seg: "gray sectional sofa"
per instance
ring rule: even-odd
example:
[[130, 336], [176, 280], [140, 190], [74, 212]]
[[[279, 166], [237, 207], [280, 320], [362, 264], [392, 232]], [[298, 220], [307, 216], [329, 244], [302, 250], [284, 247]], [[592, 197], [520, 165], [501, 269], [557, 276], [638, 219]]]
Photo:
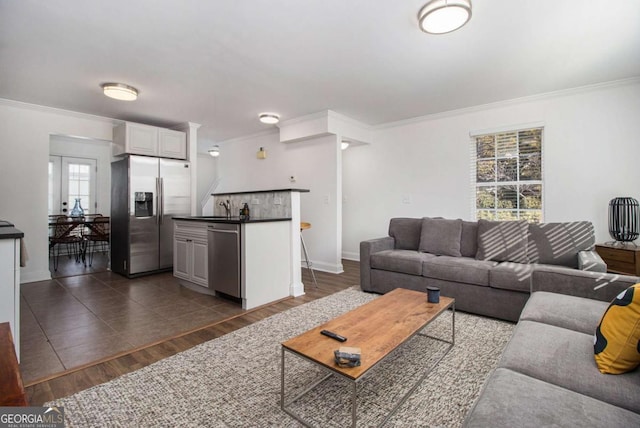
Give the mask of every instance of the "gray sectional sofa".
[[[545, 426], [606, 427], [640, 427], [640, 369], [617, 375], [602, 374], [598, 371], [594, 359], [593, 337], [597, 326], [609, 303], [593, 299], [546, 292], [534, 292], [526, 305], [512, 337], [499, 361], [498, 366], [485, 383], [478, 399], [467, 416], [464, 426], [468, 428], [483, 427], [541, 427]], [[594, 294], [587, 297], [598, 297]]]
[[608, 302], [638, 278], [607, 274], [605, 264], [593, 249], [595, 241], [593, 225], [587, 221], [558, 223], [532, 224], [522, 221], [496, 222], [481, 220], [475, 222], [426, 217], [422, 218], [392, 218], [389, 227], [389, 236], [360, 242], [361, 289], [368, 292], [385, 293], [399, 287], [424, 291], [428, 285], [439, 287], [442, 295], [456, 298], [456, 309], [516, 322], [533, 289], [579, 296], [592, 296]]

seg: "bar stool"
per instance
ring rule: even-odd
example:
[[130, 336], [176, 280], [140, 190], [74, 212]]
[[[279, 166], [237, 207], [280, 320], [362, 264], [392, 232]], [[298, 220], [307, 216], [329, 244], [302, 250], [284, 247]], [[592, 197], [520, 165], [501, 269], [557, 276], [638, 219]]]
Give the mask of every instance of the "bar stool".
[[311, 228], [311, 224], [307, 222], [301, 222], [300, 225], [300, 229], [301, 233], [300, 234], [303, 251], [307, 267], [310, 271], [315, 287], [319, 287], [318, 286], [314, 272], [312, 266], [312, 264], [309, 259], [306, 247], [302, 233], [303, 230]]

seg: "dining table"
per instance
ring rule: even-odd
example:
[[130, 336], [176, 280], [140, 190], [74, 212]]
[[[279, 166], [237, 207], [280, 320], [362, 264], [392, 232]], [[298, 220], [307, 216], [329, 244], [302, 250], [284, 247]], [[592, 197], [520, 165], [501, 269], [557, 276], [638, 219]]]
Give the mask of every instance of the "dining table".
[[[82, 238], [79, 242], [80, 246], [80, 255], [82, 262], [86, 264], [87, 239], [84, 237], [91, 235], [100, 235], [104, 233], [105, 228], [107, 229], [110, 222], [110, 217], [100, 216], [82, 216], [78, 217], [68, 216], [49, 216], [49, 220], [48, 224], [50, 230], [54, 235], [56, 227], [63, 225], [66, 229], [63, 236], [78, 235]], [[59, 219], [64, 217], [63, 222]]]

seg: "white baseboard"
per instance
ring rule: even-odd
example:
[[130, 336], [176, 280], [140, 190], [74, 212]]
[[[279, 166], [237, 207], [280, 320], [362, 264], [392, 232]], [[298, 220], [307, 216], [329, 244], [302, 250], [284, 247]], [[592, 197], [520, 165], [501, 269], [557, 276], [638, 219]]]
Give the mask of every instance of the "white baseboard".
[[291, 283], [290, 286], [290, 295], [294, 297], [297, 297], [305, 294], [304, 289], [304, 285], [301, 281], [296, 283]]
[[20, 273], [20, 284], [42, 281], [50, 280], [52, 279], [51, 274], [49, 270], [29, 271], [24, 271], [24, 268]]
[[359, 252], [343, 252], [342, 254], [342, 258], [345, 259], [355, 261], [360, 261], [359, 255], [360, 256]]
[[[345, 272], [344, 271], [342, 263], [337, 264], [333, 264], [322, 262], [311, 261], [312, 267], [315, 270], [320, 271], [337, 274]], [[307, 268], [306, 264], [304, 260], [302, 260], [301, 265], [302, 268]]]

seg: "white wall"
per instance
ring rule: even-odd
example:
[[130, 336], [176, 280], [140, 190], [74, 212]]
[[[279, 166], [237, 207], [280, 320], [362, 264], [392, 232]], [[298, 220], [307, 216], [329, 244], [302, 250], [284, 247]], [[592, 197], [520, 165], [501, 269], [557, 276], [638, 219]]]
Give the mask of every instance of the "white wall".
[[[241, 139], [220, 143], [219, 172], [221, 181], [216, 193], [291, 188], [309, 189], [310, 193], [301, 193], [301, 220], [312, 223], [312, 228], [303, 232], [308, 249], [315, 268], [332, 272], [342, 272], [341, 253], [341, 187], [339, 183], [339, 161], [340, 155], [338, 136], [325, 136], [292, 143], [280, 143], [278, 131], [274, 131]], [[261, 146], [267, 151], [267, 158], [263, 160], [257, 159], [256, 154]], [[290, 182], [290, 176], [295, 176], [296, 182]]]
[[111, 166], [112, 156], [111, 141], [105, 141], [84, 139], [66, 136], [61, 136], [53, 135], [50, 140], [50, 155], [74, 157], [89, 159], [95, 159], [97, 164], [96, 185], [96, 198], [97, 206], [95, 209], [91, 206], [91, 212], [96, 213], [100, 213], [106, 216], [110, 215]]
[[[217, 164], [219, 158], [212, 157], [208, 154], [198, 153], [197, 158], [197, 167], [196, 200], [197, 204], [196, 215], [204, 215], [202, 211], [202, 201], [206, 199], [210, 195], [211, 186], [216, 182], [218, 171]], [[207, 215], [212, 215], [212, 213], [208, 213]]]
[[92, 138], [102, 140], [111, 140], [112, 136], [113, 120], [43, 108], [22, 107], [17, 103], [1, 102], [0, 107], [0, 146], [3, 154], [0, 158], [0, 218], [12, 222], [25, 233], [25, 240], [29, 258], [28, 265], [21, 270], [21, 282], [29, 282], [51, 278], [48, 268], [48, 233], [47, 216], [48, 168], [50, 135], [67, 135]]
[[630, 196], [640, 199], [640, 139], [640, 84], [638, 80], [575, 91], [472, 109], [379, 127], [376, 133], [374, 144], [346, 149], [343, 158], [343, 254], [349, 258], [358, 258], [360, 241], [387, 235], [389, 218], [401, 216], [419, 217], [430, 216], [470, 219], [472, 199], [470, 169], [470, 132], [537, 122], [544, 122], [544, 221], [590, 220], [595, 224], [597, 242], [609, 240], [607, 221], [608, 201], [617, 196]]

